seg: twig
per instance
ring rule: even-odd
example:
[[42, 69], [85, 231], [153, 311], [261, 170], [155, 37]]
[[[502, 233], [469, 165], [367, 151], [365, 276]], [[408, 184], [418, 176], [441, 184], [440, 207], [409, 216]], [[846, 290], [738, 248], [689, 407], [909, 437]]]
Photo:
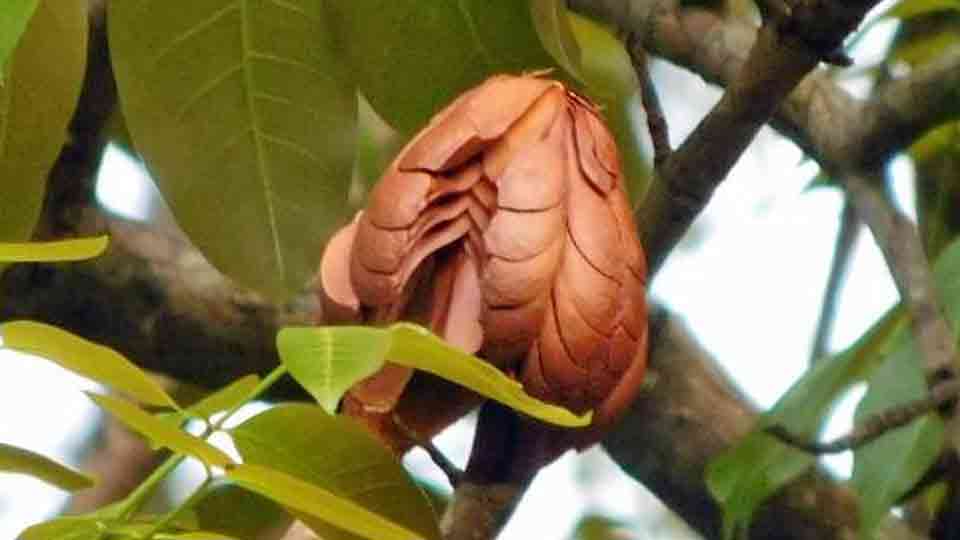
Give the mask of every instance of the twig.
[[960, 381], [951, 378], [933, 387], [927, 397], [895, 406], [869, 417], [860, 425], [847, 434], [827, 442], [812, 441], [791, 432], [782, 425], [778, 424], [767, 427], [765, 431], [790, 445], [814, 454], [824, 454], [837, 453], [860, 448], [892, 430], [902, 427], [914, 420], [955, 400], [960, 393]]
[[654, 151], [654, 164], [656, 169], [660, 168], [672, 154], [669, 138], [669, 128], [658, 95], [657, 91], [649, 72], [648, 54], [643, 47], [643, 37], [635, 32], [626, 37], [627, 49], [638, 80], [647, 124], [651, 138]]
[[399, 415], [393, 414], [393, 422], [402, 433], [404, 435], [425, 451], [434, 463], [446, 476], [451, 486], [455, 488], [460, 484], [464, 476], [464, 472], [458, 467], [429, 440], [422, 437], [403, 422]]
[[843, 207], [833, 257], [819, 317], [811, 353], [810, 364], [812, 365], [825, 355], [834, 326], [841, 287], [845, 279], [847, 271], [852, 255], [852, 248], [858, 235], [860, 222], [850, 202], [846, 201]]
[[870, 228], [889, 268], [901, 298], [910, 315], [914, 338], [928, 373], [937, 378], [952, 377], [955, 373], [954, 361], [957, 356], [956, 342], [952, 332], [943, 315], [931, 272], [916, 228], [912, 222], [875, 190], [872, 186], [881, 183], [882, 175], [874, 174], [869, 178], [856, 173], [839, 176], [857, 213]]

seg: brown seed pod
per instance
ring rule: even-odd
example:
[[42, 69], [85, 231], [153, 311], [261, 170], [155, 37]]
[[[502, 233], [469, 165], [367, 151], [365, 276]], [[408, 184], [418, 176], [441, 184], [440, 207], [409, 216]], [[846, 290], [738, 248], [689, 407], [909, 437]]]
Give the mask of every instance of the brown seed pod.
[[[341, 320], [381, 323], [401, 319], [421, 322], [458, 347], [481, 356], [517, 378], [531, 395], [579, 412], [595, 409], [594, 426], [577, 444], [590, 445], [630, 402], [640, 388], [646, 357], [645, 262], [627, 199], [616, 146], [595, 106], [560, 83], [536, 76], [496, 76], [462, 95], [438, 115], [402, 151], [373, 190], [367, 208], [331, 241], [322, 260], [320, 278], [327, 314]], [[393, 367], [353, 389], [349, 407], [374, 413], [393, 410], [410, 377], [409, 371]]]

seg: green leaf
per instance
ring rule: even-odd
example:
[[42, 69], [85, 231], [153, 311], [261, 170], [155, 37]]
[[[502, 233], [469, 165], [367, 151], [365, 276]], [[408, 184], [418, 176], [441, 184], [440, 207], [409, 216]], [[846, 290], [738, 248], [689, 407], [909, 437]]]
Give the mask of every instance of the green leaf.
[[[272, 408], [246, 421], [232, 430], [235, 445], [245, 462], [266, 465], [348, 499], [418, 533], [421, 538], [435, 540], [440, 538], [435, 515], [425, 495], [415, 484], [394, 455], [363, 427], [350, 418], [328, 415], [319, 407], [303, 404], [290, 404]], [[348, 540], [356, 536], [319, 523], [314, 519], [308, 522], [325, 540]]]
[[[937, 458], [940, 453], [944, 436], [944, 424], [936, 412], [926, 415], [901, 428], [892, 431], [855, 451], [851, 483], [860, 496], [860, 533], [862, 538], [872, 538], [874, 532], [901, 496], [914, 486]], [[868, 417], [902, 403], [922, 398], [928, 394], [923, 372], [918, 364], [916, 351], [911, 340], [906, 340], [871, 377], [869, 390], [859, 405], [855, 415], [855, 423], [859, 425]]]
[[762, 431], [763, 426], [779, 423], [795, 434], [811, 438], [817, 434], [836, 400], [854, 384], [865, 379], [881, 362], [894, 339], [909, 330], [898, 310], [891, 310], [881, 321], [847, 350], [835, 357], [821, 360], [789, 389], [773, 408], [763, 416], [758, 427], [734, 447], [717, 457], [708, 465], [706, 480], [711, 493], [724, 509], [724, 538], [732, 538], [736, 531], [747, 527], [757, 507], [782, 487], [805, 471], [815, 460], [813, 456], [784, 444]]
[[213, 532], [197, 531], [181, 533], [170, 534], [168, 533], [159, 533], [154, 535], [155, 540], [240, 540], [233, 537]]
[[262, 466], [249, 464], [242, 464], [230, 468], [226, 473], [227, 477], [250, 490], [257, 492], [299, 512], [322, 519], [343, 529], [373, 540], [408, 540], [422, 537], [344, 498], [285, 473]]
[[409, 133], [420, 129], [431, 116], [461, 93], [496, 73], [516, 73], [554, 67], [555, 63], [541, 43], [536, 31], [528, 2], [515, 0], [468, 0], [429, 2], [418, 0], [365, 0], [331, 3], [337, 12], [348, 53], [361, 90], [377, 112], [393, 127]]
[[187, 433], [168, 423], [151, 415], [129, 402], [111, 396], [88, 393], [89, 397], [99, 406], [108, 411], [127, 426], [159, 445], [169, 448], [174, 451], [186, 454], [196, 458], [208, 465], [213, 466], [223, 467], [233, 463], [230, 457], [204, 440]]
[[193, 508], [196, 519], [196, 528], [241, 539], [252, 538], [260, 538], [266, 530], [280, 527], [290, 519], [286, 512], [272, 500], [228, 482], [217, 483]]
[[67, 128], [79, 95], [85, 70], [88, 20], [86, 0], [45, 0], [39, 2], [21, 37], [15, 28], [29, 7], [23, 0], [4, 2], [2, 19], [6, 24], [0, 23], [0, 49], [19, 41], [3, 72], [3, 83], [0, 87], [0, 241], [20, 242], [29, 238], [38, 217], [45, 189], [47, 175], [67, 138]]
[[69, 468], [51, 459], [28, 450], [0, 443], [0, 471], [30, 475], [66, 491], [76, 491], [91, 487], [95, 484], [94, 478]]
[[108, 236], [98, 236], [100, 237], [59, 241], [45, 242], [11, 243], [0, 243], [0, 262], [12, 262], [16, 263], [27, 262], [60, 262], [84, 260], [96, 257], [104, 252], [108, 244]]
[[398, 323], [390, 327], [390, 347], [386, 358], [391, 362], [425, 371], [454, 382], [530, 416], [549, 423], [570, 427], [580, 427], [589, 425], [592, 419], [592, 412], [578, 416], [564, 408], [541, 401], [524, 392], [522, 385], [509, 377], [493, 365], [448, 344], [422, 327], [407, 323]]
[[176, 404], [154, 379], [121, 355], [111, 349], [86, 340], [53, 326], [31, 321], [14, 321], [0, 324], [0, 333], [4, 347], [39, 356], [56, 363], [64, 368], [120, 391], [145, 404], [176, 408]]
[[883, 16], [904, 19], [921, 15], [947, 10], [960, 11], [960, 1], [956, 0], [906, 0], [898, 3], [887, 11]]
[[223, 388], [205, 397], [184, 410], [188, 415], [206, 419], [220, 412], [231, 410], [235, 407], [243, 404], [250, 394], [260, 382], [260, 378], [256, 375], [250, 374], [232, 382]]
[[577, 78], [581, 77], [581, 53], [577, 39], [574, 35], [568, 16], [565, 2], [558, 0], [529, 0], [533, 24], [544, 47], [556, 61], [562, 67], [570, 74]]
[[384, 330], [368, 327], [345, 327], [294, 327], [281, 329], [277, 337], [277, 346], [281, 359], [291, 374], [318, 402], [329, 414], [335, 414], [337, 406], [344, 393], [357, 383], [375, 373], [383, 366], [385, 356], [390, 344], [390, 337]]
[[96, 519], [81, 517], [69, 518], [59, 518], [34, 525], [26, 529], [18, 536], [18, 540], [100, 540], [106, 529], [106, 525]]
[[318, 266], [323, 241], [345, 220], [355, 143], [356, 96], [350, 73], [332, 35], [324, 1], [288, 0], [269, 2], [222, 0], [182, 3], [172, 10], [169, 3], [153, 0], [109, 1], [109, 39], [123, 113], [134, 143], [183, 229], [216, 267], [239, 282], [281, 299], [301, 290]]
[[39, 0], [7, 0], [3, 8], [0, 12], [0, 71], [5, 71], [6, 65], [35, 11]]

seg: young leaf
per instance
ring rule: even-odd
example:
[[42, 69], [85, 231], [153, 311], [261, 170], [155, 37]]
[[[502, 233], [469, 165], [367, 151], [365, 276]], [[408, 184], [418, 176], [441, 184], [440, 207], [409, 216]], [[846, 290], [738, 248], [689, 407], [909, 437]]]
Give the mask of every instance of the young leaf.
[[109, 28], [110, 50], [125, 120], [134, 142], [181, 225], [193, 241], [218, 269], [244, 284], [281, 299], [301, 289], [318, 266], [322, 243], [345, 218], [355, 143], [356, 92], [341, 51], [336, 45], [324, 2], [297, 0], [270, 2], [184, 2], [172, 10], [169, 3], [152, 0], [109, 1]]
[[198, 529], [241, 539], [262, 537], [266, 530], [279, 527], [290, 520], [288, 514], [275, 502], [256, 493], [251, 492], [232, 483], [219, 482], [192, 508]]
[[95, 480], [91, 477], [67, 467], [49, 458], [21, 448], [0, 443], [0, 471], [30, 475], [66, 491], [76, 491], [91, 487], [95, 484]]
[[323, 520], [343, 529], [373, 540], [413, 540], [421, 536], [329, 491], [306, 482], [288, 474], [259, 465], [243, 464], [232, 467], [227, 470], [226, 476], [244, 487], [268, 497], [294, 510]]
[[0, 243], [0, 262], [4, 263], [39, 262], [60, 262], [84, 260], [96, 257], [104, 252], [108, 244], [108, 236], [98, 236], [100, 237], [70, 240], [46, 242], [11, 243]]
[[111, 349], [86, 340], [53, 326], [31, 321], [13, 321], [0, 324], [0, 334], [4, 347], [43, 357], [64, 368], [125, 393], [144, 404], [176, 408], [176, 403], [155, 380], [124, 357]]
[[7, 0], [3, 10], [0, 10], [0, 71], [5, 71], [6, 65], [13, 51], [20, 39], [38, 4], [38, 0]]
[[166, 447], [174, 451], [190, 455], [211, 466], [223, 467], [233, 463], [230, 457], [204, 440], [187, 433], [168, 423], [151, 415], [127, 401], [110, 396], [88, 393], [89, 397], [98, 405], [109, 412], [126, 425], [158, 445]]
[[217, 413], [229, 410], [241, 404], [260, 382], [259, 376], [251, 374], [243, 377], [232, 382], [223, 388], [203, 398], [189, 407], [185, 411], [188, 415], [206, 419]]
[[240, 540], [233, 537], [214, 532], [196, 531], [191, 532], [179, 533], [159, 533], [152, 536], [157, 540]]
[[[941, 451], [944, 434], [944, 423], [937, 413], [930, 413], [905, 426], [888, 433], [867, 445], [855, 451], [851, 483], [860, 496], [860, 532], [862, 538], [870, 538], [894, 505], [927, 471]], [[855, 413], [855, 423], [859, 424], [866, 418], [901, 403], [922, 398], [928, 393], [923, 373], [916, 360], [917, 356], [911, 340], [907, 340], [870, 379], [869, 389]]]
[[559, 65], [574, 77], [581, 78], [581, 52], [569, 20], [565, 2], [558, 0], [530, 0], [530, 5], [533, 23], [542, 44]]
[[34, 525], [20, 533], [17, 540], [100, 540], [107, 526], [96, 519], [86, 517], [65, 518], [59, 518]]
[[[6, 0], [0, 12], [4, 25], [0, 27], [1, 48], [18, 43], [5, 67], [0, 92], [0, 209], [0, 240], [18, 242], [28, 239], [38, 217], [48, 173], [66, 139], [69, 120], [77, 102], [85, 72], [88, 21], [86, 0], [44, 0], [38, 3]], [[29, 23], [22, 19], [30, 9], [29, 3], [37, 4]], [[15, 27], [25, 22], [26, 28], [20, 36]]]
[[377, 372], [383, 365], [385, 356], [390, 344], [390, 337], [385, 330], [367, 327], [344, 327], [291, 327], [282, 329], [277, 335], [277, 347], [281, 358], [291, 374], [318, 402], [329, 414], [335, 414], [337, 406], [344, 393], [361, 380]]
[[552, 424], [570, 427], [582, 427], [590, 424], [593, 415], [589, 412], [578, 416], [564, 408], [549, 404], [532, 397], [524, 391], [522, 385], [510, 378], [493, 365], [448, 344], [422, 327], [407, 323], [397, 323], [389, 328], [390, 344], [387, 359], [391, 362], [429, 372], [468, 388], [480, 394], [498, 401], [527, 415]]
[[[417, 533], [420, 538], [438, 540], [440, 536], [435, 515], [426, 497], [394, 456], [364, 428], [349, 418], [329, 415], [318, 407], [304, 404], [291, 404], [272, 408], [246, 421], [231, 431], [236, 447], [246, 463], [266, 465], [347, 498]], [[307, 523], [326, 540], [341, 540], [356, 539], [355, 535], [308, 518]]]
[[366, 0], [332, 3], [342, 24], [342, 40], [348, 47], [348, 53], [361, 90], [376, 111], [393, 127], [409, 133], [421, 128], [431, 116], [465, 90], [496, 73], [516, 73], [554, 67], [555, 63], [540, 42], [527, 1], [507, 0], [460, 0], [456, 2], [423, 2], [419, 0]]

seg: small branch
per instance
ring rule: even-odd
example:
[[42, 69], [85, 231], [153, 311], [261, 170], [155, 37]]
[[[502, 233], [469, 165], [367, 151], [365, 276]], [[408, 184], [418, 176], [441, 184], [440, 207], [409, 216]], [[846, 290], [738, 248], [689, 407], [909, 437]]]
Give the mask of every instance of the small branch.
[[833, 257], [819, 317], [811, 353], [810, 365], [814, 364], [826, 354], [829, 341], [833, 330], [840, 293], [852, 255], [852, 249], [858, 235], [860, 221], [848, 200], [844, 205], [841, 216]]
[[839, 176], [857, 213], [870, 228], [889, 268], [901, 298], [910, 315], [914, 338], [928, 373], [938, 378], [955, 375], [954, 361], [957, 357], [956, 341], [942, 311], [932, 275], [916, 228], [912, 222], [874, 189], [872, 185], [880, 184], [882, 180], [878, 173], [869, 178], [858, 174], [847, 174]]
[[393, 416], [393, 421], [402, 434], [424, 450], [435, 464], [446, 476], [451, 486], [455, 488], [460, 484], [464, 476], [464, 472], [458, 467], [429, 440], [422, 437], [403, 422], [399, 415], [395, 413]]
[[669, 130], [657, 91], [649, 72], [648, 54], [643, 48], [643, 37], [637, 34], [631, 34], [626, 40], [628, 51], [639, 82], [642, 102], [654, 152], [654, 165], [657, 170], [668, 160], [672, 153], [669, 137]]
[[860, 425], [847, 434], [827, 442], [811, 441], [792, 433], [780, 424], [767, 427], [765, 431], [790, 445], [814, 454], [829, 454], [858, 449], [891, 431], [904, 426], [916, 419], [953, 401], [960, 395], [960, 381], [952, 379], [934, 386], [927, 397], [895, 406], [869, 417]]

